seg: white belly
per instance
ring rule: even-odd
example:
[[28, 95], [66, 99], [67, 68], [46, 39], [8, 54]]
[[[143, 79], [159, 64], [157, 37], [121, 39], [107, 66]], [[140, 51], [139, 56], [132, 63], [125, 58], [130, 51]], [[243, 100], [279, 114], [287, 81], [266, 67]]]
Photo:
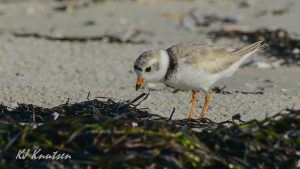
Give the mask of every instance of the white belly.
[[207, 91], [211, 86], [214, 83], [221, 77], [220, 74], [211, 74], [199, 69], [196, 69], [185, 64], [179, 64], [178, 69], [178, 71], [170, 77], [171, 78], [166, 81], [166, 84], [173, 87], [177, 89], [186, 90], [199, 90], [201, 89]]

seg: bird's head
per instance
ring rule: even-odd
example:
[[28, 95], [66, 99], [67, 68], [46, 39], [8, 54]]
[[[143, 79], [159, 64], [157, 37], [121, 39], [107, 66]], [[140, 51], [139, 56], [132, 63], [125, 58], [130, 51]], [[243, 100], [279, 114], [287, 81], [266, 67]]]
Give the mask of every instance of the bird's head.
[[136, 73], [137, 76], [136, 89], [137, 90], [141, 87], [144, 82], [155, 82], [162, 81], [164, 78], [166, 74], [168, 68], [169, 62], [169, 57], [166, 51], [164, 50], [150, 50], [141, 54], [136, 60], [134, 64], [134, 69]]

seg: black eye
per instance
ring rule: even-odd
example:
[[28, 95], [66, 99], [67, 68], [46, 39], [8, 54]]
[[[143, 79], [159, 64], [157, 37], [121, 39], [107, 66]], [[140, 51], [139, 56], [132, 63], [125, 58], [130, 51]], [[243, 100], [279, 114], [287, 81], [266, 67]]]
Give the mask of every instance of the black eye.
[[145, 70], [146, 72], [150, 72], [151, 71], [151, 67], [147, 67]]

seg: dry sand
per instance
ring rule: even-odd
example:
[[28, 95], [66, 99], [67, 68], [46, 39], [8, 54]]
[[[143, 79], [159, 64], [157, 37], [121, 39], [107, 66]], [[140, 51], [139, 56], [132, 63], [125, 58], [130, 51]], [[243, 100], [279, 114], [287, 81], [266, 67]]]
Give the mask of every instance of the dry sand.
[[[17, 102], [32, 103], [41, 106], [49, 107], [64, 103], [69, 97], [71, 102], [76, 102], [85, 100], [89, 91], [92, 97], [105, 96], [125, 100], [133, 98], [142, 93], [134, 91], [135, 75], [133, 71], [133, 62], [140, 53], [148, 49], [159, 48], [166, 48], [175, 43], [194, 41], [210, 42], [211, 41], [205, 34], [208, 30], [221, 28], [222, 24], [216, 24], [210, 27], [195, 31], [186, 30], [180, 26], [178, 18], [193, 8], [201, 14], [213, 14], [236, 17], [240, 20], [240, 24], [245, 25], [251, 30], [263, 27], [274, 28], [282, 28], [295, 33], [300, 33], [300, 27], [297, 21], [299, 14], [300, 2], [296, 0], [292, 1], [270, 0], [261, 1], [257, 0], [251, 0], [249, 8], [239, 8], [238, 4], [242, 1], [230, 0], [225, 2], [197, 1], [159, 1], [141, 0], [136, 2], [124, 1], [120, 2], [116, 1], [101, 3], [89, 7], [59, 12], [52, 9], [60, 3], [52, 1], [27, 1], [0, 3], [0, 103], [11, 106], [16, 106]], [[264, 89], [263, 94], [249, 94], [235, 93], [226, 95], [214, 93], [207, 117], [218, 121], [227, 119], [239, 112], [245, 120], [263, 118], [285, 110], [287, 108], [300, 108], [300, 67], [279, 67], [272, 69], [262, 69], [251, 66], [242, 68], [231, 77], [219, 81], [215, 86], [227, 86], [226, 91], [235, 91], [254, 92]], [[147, 107], [152, 112], [165, 116], [169, 116], [173, 108], [177, 108], [173, 118], [184, 118], [188, 115], [191, 99], [191, 93], [184, 91], [173, 93], [171, 88], [165, 88], [161, 90], [153, 90], [147, 100], [140, 107]], [[124, 39], [131, 38], [135, 41], [144, 40], [150, 43], [141, 44], [123, 43], [119, 44], [100, 41], [76, 42], [65, 42], [29, 37], [24, 38], [14, 36], [13, 33], [37, 33], [55, 36], [100, 36], [106, 34], [118, 36]], [[289, 11], [283, 15], [277, 16], [266, 15], [258, 18], [255, 14], [265, 9], [276, 9], [288, 6]], [[244, 45], [237, 41], [222, 40], [215, 43], [232, 45], [234, 47]], [[200, 99], [196, 109], [199, 113], [204, 100], [204, 93], [199, 91]], [[259, 54], [251, 59], [258, 60], [264, 60], [266, 56]], [[141, 34], [135, 37], [130, 36], [137, 30], [142, 30]]]

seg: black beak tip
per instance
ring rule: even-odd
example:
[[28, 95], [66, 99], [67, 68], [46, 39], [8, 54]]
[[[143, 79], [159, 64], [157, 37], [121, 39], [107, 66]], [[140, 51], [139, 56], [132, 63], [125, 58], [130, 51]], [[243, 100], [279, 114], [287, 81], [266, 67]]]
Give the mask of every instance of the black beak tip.
[[135, 88], [136, 90], [136, 91], [142, 86], [137, 84]]

